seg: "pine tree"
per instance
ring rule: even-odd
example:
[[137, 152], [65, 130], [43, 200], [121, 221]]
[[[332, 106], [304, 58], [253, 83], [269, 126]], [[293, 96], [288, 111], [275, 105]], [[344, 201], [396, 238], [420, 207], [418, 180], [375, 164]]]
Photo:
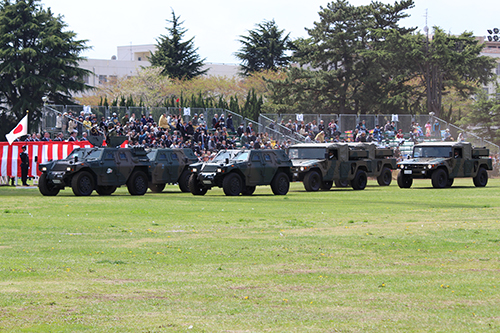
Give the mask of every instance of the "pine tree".
[[208, 69], [202, 70], [204, 59], [201, 59], [197, 53], [198, 49], [194, 47], [193, 41], [194, 37], [186, 41], [182, 40], [187, 30], [180, 27], [185, 22], [179, 22], [180, 16], [176, 16], [172, 9], [172, 20], [166, 20], [171, 23], [171, 27], [167, 28], [168, 35], [161, 35], [157, 40], [157, 49], [150, 57], [151, 66], [162, 68], [161, 74], [174, 78], [182, 79], [185, 78], [189, 79], [206, 73]]

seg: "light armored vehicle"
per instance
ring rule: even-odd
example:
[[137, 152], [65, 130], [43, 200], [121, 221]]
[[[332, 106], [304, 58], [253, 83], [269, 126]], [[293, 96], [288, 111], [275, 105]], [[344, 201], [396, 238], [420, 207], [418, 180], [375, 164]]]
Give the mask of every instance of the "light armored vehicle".
[[431, 142], [418, 144], [413, 147], [413, 151], [412, 158], [399, 162], [398, 167], [400, 171], [397, 178], [398, 184], [400, 188], [410, 188], [415, 178], [431, 179], [433, 188], [440, 188], [451, 187], [455, 178], [471, 177], [475, 186], [480, 187], [486, 186], [488, 179], [488, 175], [487, 170], [492, 170], [492, 161], [489, 157], [489, 150], [485, 148], [473, 148], [470, 142]]
[[158, 193], [162, 192], [166, 185], [177, 183], [182, 192], [189, 192], [189, 187], [188, 183], [190, 174], [189, 165], [198, 162], [198, 159], [190, 148], [175, 148], [177, 149], [167, 148], [163, 149], [152, 149], [146, 154], [151, 162], [151, 165], [149, 169], [149, 187], [152, 192]]
[[143, 195], [148, 189], [148, 171], [150, 163], [144, 148], [118, 148], [97, 147], [93, 148], [78, 148], [73, 150], [67, 158], [39, 164], [39, 169], [42, 173], [39, 180], [39, 191], [46, 196], [56, 196], [60, 190], [70, 186], [76, 196], [89, 196], [95, 189], [99, 195], [110, 195], [115, 192], [116, 188], [126, 184], [130, 195]]
[[307, 192], [308, 191], [329, 190], [333, 184], [339, 187], [344, 187], [350, 184], [354, 190], [363, 190], [366, 186], [368, 176], [376, 177], [379, 185], [384, 186], [390, 185], [392, 178], [392, 170], [396, 168], [396, 159], [392, 158], [393, 154], [392, 149], [379, 148], [374, 144], [365, 143], [361, 144], [335, 143], [304, 143], [291, 146], [287, 151], [293, 163], [293, 179], [296, 181], [302, 181]]
[[189, 181], [189, 188], [193, 195], [204, 195], [208, 190], [215, 186], [223, 188], [224, 193], [228, 196], [236, 196], [240, 194], [247, 195], [252, 195], [255, 190], [256, 186], [265, 185], [271, 185], [272, 192], [276, 195], [284, 195], [288, 193], [291, 174], [291, 168], [292, 164], [289, 158], [283, 150], [260, 149], [258, 150], [224, 150], [219, 152], [211, 162], [193, 164], [190, 166], [192, 172]]

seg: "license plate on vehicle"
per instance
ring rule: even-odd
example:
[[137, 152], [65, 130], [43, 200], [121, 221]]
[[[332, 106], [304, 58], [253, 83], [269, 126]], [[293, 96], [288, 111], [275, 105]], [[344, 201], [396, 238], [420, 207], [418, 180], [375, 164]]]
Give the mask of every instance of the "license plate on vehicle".
[[412, 170], [404, 170], [404, 174], [412, 174]]

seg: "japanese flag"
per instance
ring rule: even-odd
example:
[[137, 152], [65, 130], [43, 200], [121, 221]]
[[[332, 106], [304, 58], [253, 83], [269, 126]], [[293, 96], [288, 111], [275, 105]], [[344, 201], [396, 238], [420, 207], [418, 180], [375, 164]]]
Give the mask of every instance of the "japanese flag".
[[13, 141], [17, 138], [28, 134], [28, 115], [26, 115], [19, 123], [10, 133], [6, 134], [7, 142], [8, 140], [9, 145], [11, 145]]

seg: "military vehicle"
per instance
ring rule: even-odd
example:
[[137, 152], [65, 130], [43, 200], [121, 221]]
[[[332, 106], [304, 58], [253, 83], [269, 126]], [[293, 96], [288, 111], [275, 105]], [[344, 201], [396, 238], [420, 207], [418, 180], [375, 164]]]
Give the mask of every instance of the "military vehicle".
[[271, 185], [272, 192], [276, 195], [284, 195], [288, 193], [292, 165], [291, 161], [283, 150], [260, 149], [258, 150], [221, 150], [211, 162], [192, 164], [190, 167], [192, 172], [189, 181], [189, 187], [192, 194], [197, 195], [204, 195], [210, 189], [215, 186], [223, 188], [224, 193], [228, 196], [247, 195], [252, 195], [258, 185]]
[[400, 188], [411, 188], [414, 178], [431, 179], [433, 188], [442, 188], [451, 187], [455, 178], [472, 177], [475, 187], [482, 187], [486, 186], [488, 179], [488, 175], [487, 170], [492, 170], [492, 161], [489, 157], [489, 150], [485, 148], [473, 148], [470, 142], [429, 142], [427, 143], [416, 144], [413, 148], [412, 158], [399, 162], [397, 166], [400, 170], [397, 179], [398, 184]]
[[335, 143], [302, 143], [291, 146], [287, 151], [293, 163], [293, 177], [294, 181], [302, 181], [306, 191], [330, 190], [334, 183], [339, 187], [344, 187], [350, 185], [355, 190], [363, 190], [366, 186], [368, 176], [376, 177], [379, 185], [384, 186], [390, 185], [392, 178], [392, 169], [396, 169], [396, 159], [392, 158], [393, 154], [392, 149], [379, 148], [374, 144], [365, 143], [361, 144]]
[[162, 192], [166, 185], [177, 183], [182, 192], [190, 192], [188, 183], [190, 174], [189, 165], [198, 162], [198, 159], [191, 149], [187, 148], [181, 149], [152, 149], [146, 154], [151, 162], [151, 165], [149, 169], [149, 187], [152, 192], [158, 193]]
[[76, 196], [88, 196], [95, 190], [100, 195], [110, 195], [115, 192], [116, 188], [126, 184], [130, 195], [142, 195], [147, 191], [148, 181], [148, 170], [150, 163], [145, 150], [141, 148], [118, 148], [97, 147], [93, 148], [75, 148], [66, 159], [52, 161], [40, 164], [39, 169], [42, 173], [39, 180], [39, 191], [46, 196], [56, 196], [60, 190], [70, 186]]

